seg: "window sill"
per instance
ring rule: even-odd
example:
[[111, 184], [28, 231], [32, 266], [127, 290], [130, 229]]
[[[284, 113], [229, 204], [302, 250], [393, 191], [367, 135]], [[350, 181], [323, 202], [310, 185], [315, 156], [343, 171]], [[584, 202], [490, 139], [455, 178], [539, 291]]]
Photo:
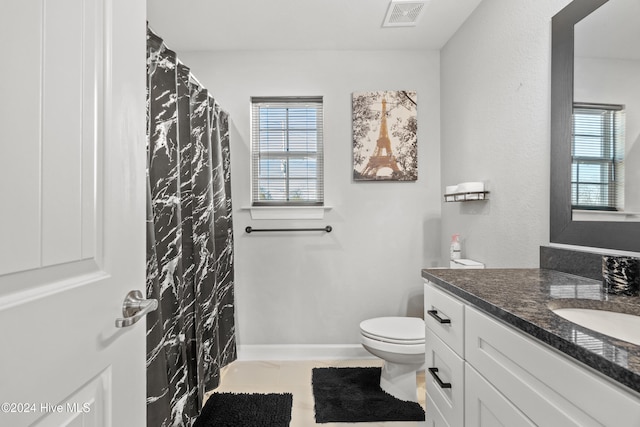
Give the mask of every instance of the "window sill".
[[601, 221], [612, 222], [635, 221], [640, 221], [640, 212], [610, 211], [580, 210], [573, 209], [572, 212], [572, 221]]
[[326, 210], [332, 209], [331, 207], [325, 206], [261, 206], [259, 207], [244, 207], [241, 209], [250, 211], [252, 220], [292, 219], [323, 219]]

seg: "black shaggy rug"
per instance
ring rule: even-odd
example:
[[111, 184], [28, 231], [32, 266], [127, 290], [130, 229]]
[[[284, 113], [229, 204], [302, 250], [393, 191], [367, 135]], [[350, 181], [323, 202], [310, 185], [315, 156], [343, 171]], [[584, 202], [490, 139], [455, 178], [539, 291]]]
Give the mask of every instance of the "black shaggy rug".
[[314, 368], [312, 372], [312, 384], [315, 403], [315, 417], [317, 423], [342, 422], [410, 421], [425, 421], [425, 412], [418, 403], [399, 400], [385, 392], [379, 386], [381, 367], [368, 367], [366, 368]]
[[193, 425], [195, 427], [288, 427], [291, 420], [292, 394], [288, 393], [280, 394], [249, 394], [215, 393], [210, 396], [200, 414]]

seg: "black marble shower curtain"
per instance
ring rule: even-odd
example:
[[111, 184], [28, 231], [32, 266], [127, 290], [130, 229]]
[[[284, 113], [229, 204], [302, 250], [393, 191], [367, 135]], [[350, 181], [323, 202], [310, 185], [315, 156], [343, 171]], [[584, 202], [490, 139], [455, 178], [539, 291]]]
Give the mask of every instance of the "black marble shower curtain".
[[232, 227], [229, 158], [228, 117], [206, 90], [191, 77], [189, 69], [178, 61], [174, 52], [168, 49], [161, 39], [149, 30], [147, 42], [148, 169], [147, 220], [147, 297], [159, 299], [159, 309], [147, 316], [147, 404], [148, 426], [191, 426], [201, 407], [204, 392], [218, 386], [220, 368], [235, 360], [233, 238]]

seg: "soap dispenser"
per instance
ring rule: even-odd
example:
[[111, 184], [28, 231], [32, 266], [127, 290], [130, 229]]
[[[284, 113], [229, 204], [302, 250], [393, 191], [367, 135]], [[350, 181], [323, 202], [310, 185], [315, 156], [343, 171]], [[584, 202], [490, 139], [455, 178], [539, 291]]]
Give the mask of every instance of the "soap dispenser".
[[458, 234], [454, 234], [451, 239], [450, 252], [450, 259], [453, 260], [460, 259], [461, 257], [461, 252], [460, 235]]

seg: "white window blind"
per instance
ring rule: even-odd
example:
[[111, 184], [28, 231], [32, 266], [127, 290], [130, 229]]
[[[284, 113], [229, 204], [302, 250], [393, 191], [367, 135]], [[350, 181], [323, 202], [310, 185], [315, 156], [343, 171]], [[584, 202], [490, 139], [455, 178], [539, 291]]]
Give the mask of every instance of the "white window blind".
[[252, 97], [252, 206], [298, 206], [303, 205], [322, 206], [324, 202], [323, 179], [323, 106], [322, 97]]
[[571, 188], [572, 206], [577, 209], [617, 210], [622, 210], [624, 202], [624, 106], [619, 105], [591, 104], [575, 103], [573, 113], [573, 136], [572, 151]]

